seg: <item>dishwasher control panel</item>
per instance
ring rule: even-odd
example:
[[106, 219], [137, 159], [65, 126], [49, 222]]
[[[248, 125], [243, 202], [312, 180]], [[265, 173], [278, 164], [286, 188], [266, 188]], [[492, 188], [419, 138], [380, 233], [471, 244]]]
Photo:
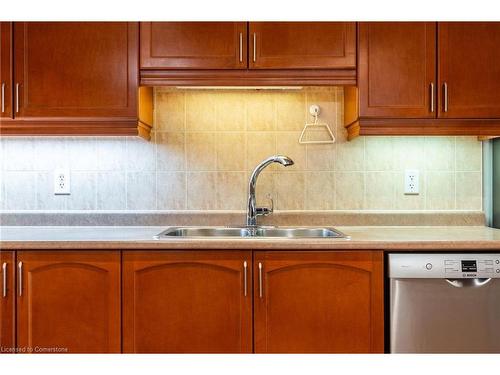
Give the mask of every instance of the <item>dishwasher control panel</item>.
[[450, 254], [427, 254], [418, 253], [414, 254], [389, 254], [389, 278], [500, 278], [500, 254], [477, 254], [473, 253], [465, 254], [456, 253]]

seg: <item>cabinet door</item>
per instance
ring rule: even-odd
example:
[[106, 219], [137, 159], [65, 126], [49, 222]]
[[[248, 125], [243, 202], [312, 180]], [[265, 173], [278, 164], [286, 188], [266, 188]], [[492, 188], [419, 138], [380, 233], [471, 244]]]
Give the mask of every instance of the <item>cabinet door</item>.
[[104, 117], [127, 118], [137, 118], [138, 56], [138, 23], [116, 22], [15, 22], [14, 31], [15, 97], [18, 101], [19, 111], [15, 113], [15, 117], [24, 118], [53, 118], [70, 117], [75, 120], [79, 118], [100, 118]]
[[8, 22], [0, 22], [0, 99], [1, 103], [0, 113], [0, 117], [5, 118], [12, 118], [12, 23]]
[[141, 49], [141, 69], [245, 69], [247, 65], [247, 22], [141, 22], [140, 27]]
[[383, 252], [277, 252], [256, 252], [254, 262], [255, 351], [259, 353], [359, 353], [384, 352], [383, 311]]
[[50, 350], [74, 353], [115, 353], [121, 351], [120, 288], [120, 253], [116, 251], [73, 251], [19, 251], [17, 258], [18, 283], [17, 288], [17, 342], [20, 350], [39, 347]]
[[252, 334], [251, 251], [236, 251], [216, 252], [212, 251], [152, 252], [131, 251], [123, 254], [124, 271], [123, 282], [124, 304], [123, 308], [124, 324], [123, 328], [124, 342], [124, 352], [133, 353], [235, 353], [252, 351]]
[[358, 79], [360, 110], [360, 117], [409, 118], [434, 118], [437, 112], [436, 103], [437, 84], [436, 79], [436, 22], [361, 22], [359, 26], [359, 44]]
[[439, 66], [440, 96], [439, 117], [450, 118], [500, 118], [500, 22], [455, 22], [451, 23], [441, 22], [438, 25], [439, 44]]
[[356, 68], [356, 27], [354, 22], [250, 22], [249, 27], [250, 57], [249, 55], [250, 68], [256, 69], [260, 68], [269, 69], [307, 69]]
[[1, 279], [0, 302], [0, 346], [2, 349], [1, 353], [8, 352], [15, 347], [15, 289], [14, 285], [15, 279], [15, 253], [12, 251], [6, 251], [0, 250], [0, 269]]

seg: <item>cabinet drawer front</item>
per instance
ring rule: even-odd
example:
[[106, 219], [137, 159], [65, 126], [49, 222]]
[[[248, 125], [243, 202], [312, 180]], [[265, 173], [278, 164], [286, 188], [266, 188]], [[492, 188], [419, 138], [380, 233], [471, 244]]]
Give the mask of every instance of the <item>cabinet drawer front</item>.
[[17, 94], [19, 110], [15, 112], [15, 117], [24, 118], [71, 117], [75, 119], [99, 117], [137, 117], [138, 57], [138, 23], [114, 22], [27, 22], [14, 24], [14, 38], [15, 84], [19, 85]]
[[[439, 117], [448, 118], [500, 118], [500, 92], [499, 88], [500, 72], [500, 22], [440, 22], [438, 26], [439, 66], [439, 97], [440, 101], [439, 110]], [[447, 93], [445, 94], [445, 84]]]
[[128, 353], [227, 353], [252, 352], [251, 252], [234, 250], [225, 252], [203, 251], [161, 252], [125, 252], [123, 256], [124, 271], [123, 278], [124, 304], [123, 308], [124, 324], [124, 351]]
[[247, 22], [141, 22], [140, 28], [141, 48], [141, 69], [245, 69], [247, 65]]
[[355, 252], [256, 252], [254, 261], [255, 287], [255, 351], [261, 353], [358, 353], [383, 352], [383, 252]]
[[358, 77], [360, 108], [360, 117], [411, 118], [436, 118], [436, 23], [430, 22], [361, 22], [359, 26], [359, 50]]
[[354, 22], [249, 22], [249, 34], [250, 52], [249, 56], [250, 68], [277, 69], [351, 69], [356, 67], [356, 27]]
[[17, 343], [20, 348], [46, 348], [71, 353], [119, 353], [121, 349], [120, 286], [120, 253], [116, 251], [99, 251], [95, 252], [77, 251], [20, 251], [17, 255], [17, 270], [18, 274], [17, 297]]

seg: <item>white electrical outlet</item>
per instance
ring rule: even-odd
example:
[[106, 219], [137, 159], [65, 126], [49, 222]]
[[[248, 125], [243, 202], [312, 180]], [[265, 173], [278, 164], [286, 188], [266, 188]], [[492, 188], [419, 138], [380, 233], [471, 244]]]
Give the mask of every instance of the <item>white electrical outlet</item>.
[[54, 195], [70, 195], [70, 173], [68, 169], [58, 169], [54, 170]]
[[419, 170], [405, 170], [404, 192], [404, 194], [409, 195], [418, 195], [419, 193]]

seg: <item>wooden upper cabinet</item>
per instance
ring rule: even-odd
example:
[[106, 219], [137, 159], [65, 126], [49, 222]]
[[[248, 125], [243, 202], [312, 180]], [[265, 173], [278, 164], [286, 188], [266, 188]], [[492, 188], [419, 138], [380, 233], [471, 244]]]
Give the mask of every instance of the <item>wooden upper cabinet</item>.
[[10, 352], [15, 346], [15, 264], [15, 253], [12, 251], [6, 251], [0, 250], [0, 273], [1, 277], [0, 300], [0, 346], [2, 349], [1, 353]]
[[18, 267], [17, 304], [17, 345], [21, 348], [34, 347], [67, 349], [68, 353], [116, 353], [121, 351], [120, 290], [120, 251], [100, 251], [88, 252], [80, 251], [18, 251], [17, 256]]
[[137, 118], [138, 56], [138, 23], [116, 22], [21, 22], [14, 25], [14, 93], [19, 109], [14, 116], [21, 119], [34, 118], [69, 118], [73, 120], [84, 118]]
[[132, 251], [123, 253], [123, 291], [124, 295], [123, 316], [124, 320], [123, 333], [123, 348], [125, 353], [245, 353], [252, 352], [252, 314], [251, 265], [252, 253], [248, 251], [218, 251], [202, 251], [160, 252], [146, 252]]
[[141, 42], [140, 63], [141, 69], [247, 69], [247, 22], [140, 22], [140, 38]]
[[12, 118], [12, 22], [0, 22], [0, 105], [0, 117], [5, 118]]
[[249, 22], [249, 65], [251, 69], [354, 69], [356, 65], [356, 24], [352, 22]]
[[358, 26], [358, 90], [345, 88], [345, 125], [350, 140], [359, 135], [451, 135], [500, 136], [500, 49], [500, 22], [395, 22], [361, 22]]
[[354, 251], [350, 252], [259, 252], [254, 255], [254, 296], [255, 352], [260, 353], [382, 353], [384, 349], [383, 278], [383, 252]]
[[437, 88], [436, 73], [436, 23], [432, 22], [360, 22], [359, 26], [358, 73], [359, 101], [359, 113], [361, 117], [412, 118], [432, 118], [436, 116], [436, 92]]
[[[440, 96], [439, 117], [450, 118], [500, 118], [500, 22], [441, 22], [438, 24], [439, 66]], [[445, 103], [447, 95], [447, 104]]]

